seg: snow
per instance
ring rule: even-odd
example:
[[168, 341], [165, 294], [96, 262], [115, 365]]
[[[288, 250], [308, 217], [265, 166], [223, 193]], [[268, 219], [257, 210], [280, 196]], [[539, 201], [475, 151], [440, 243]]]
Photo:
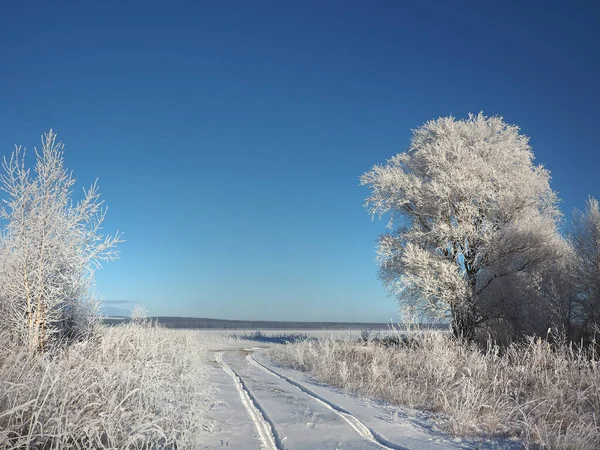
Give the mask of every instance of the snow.
[[368, 450], [375, 449], [407, 449], [416, 450], [521, 448], [518, 443], [511, 441], [494, 442], [489, 440], [456, 438], [445, 434], [435, 428], [435, 424], [424, 415], [403, 409], [352, 396], [311, 379], [308, 375], [298, 371], [278, 366], [267, 358], [264, 349], [254, 348], [238, 348], [211, 352], [210, 382], [220, 390], [216, 397], [222, 400], [211, 409], [211, 417], [215, 423], [215, 429], [209, 440], [202, 443], [202, 448], [211, 449], [223, 448], [242, 449]]
[[209, 376], [208, 383], [218, 390], [217, 396], [218, 402], [210, 409], [209, 418], [213, 420], [215, 427], [212, 434], [204, 438], [202, 443], [199, 443], [199, 448], [212, 449], [221, 448], [242, 449], [257, 449], [261, 448], [256, 429], [248, 414], [231, 378], [224, 372], [222, 368], [214, 359], [214, 353], [212, 353], [213, 360], [209, 366]]

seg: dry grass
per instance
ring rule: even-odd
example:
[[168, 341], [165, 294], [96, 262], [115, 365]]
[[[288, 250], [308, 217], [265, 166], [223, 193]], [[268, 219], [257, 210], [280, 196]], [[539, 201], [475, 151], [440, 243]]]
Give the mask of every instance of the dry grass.
[[591, 347], [581, 348], [568, 344], [560, 344], [553, 347], [543, 340], [530, 338], [526, 343], [511, 346], [501, 352], [498, 347], [491, 345], [485, 351], [457, 342], [447, 334], [436, 332], [414, 333], [411, 339], [396, 347], [387, 347], [373, 341], [341, 340], [325, 339], [279, 345], [271, 348], [271, 357], [283, 364], [310, 373], [320, 380], [355, 393], [414, 408], [445, 413], [447, 430], [451, 433], [461, 435], [494, 435], [518, 437], [530, 448], [567, 449], [585, 449], [600, 448], [600, 364]]
[[81, 448], [197, 448], [202, 436], [209, 431], [209, 425], [204, 413], [210, 408], [213, 394], [207, 384], [200, 333], [190, 331], [171, 330], [143, 325], [127, 325], [110, 328], [101, 328], [97, 339], [73, 345], [69, 348], [42, 356], [28, 357], [27, 353], [14, 347], [6, 334], [0, 336], [0, 448], [42, 448], [46, 449]]

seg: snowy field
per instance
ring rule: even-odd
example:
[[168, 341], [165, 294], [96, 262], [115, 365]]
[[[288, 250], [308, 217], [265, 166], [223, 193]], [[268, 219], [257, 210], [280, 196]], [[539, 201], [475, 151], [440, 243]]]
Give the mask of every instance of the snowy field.
[[[227, 339], [246, 340], [265, 344], [293, 342], [297, 340], [312, 339], [357, 340], [364, 336], [371, 338], [383, 338], [387, 336], [404, 335], [410, 335], [414, 331], [399, 328], [395, 330], [391, 328], [387, 330], [333, 329], [322, 330], [290, 329], [251, 329], [229, 330], [198, 330], [212, 340]], [[444, 332], [450, 330], [440, 329], [419, 329], [419, 333], [436, 332]]]
[[[383, 404], [349, 395], [314, 380], [304, 373], [279, 366], [268, 358], [268, 346], [276, 345], [278, 340], [299, 338], [303, 336], [320, 337], [358, 338], [361, 332], [327, 331], [293, 332], [272, 330], [268, 332], [232, 333], [200, 330], [206, 337], [210, 384], [218, 388], [215, 404], [209, 413], [210, 419], [214, 421], [213, 432], [204, 444], [207, 449], [227, 448], [240, 449], [413, 449], [429, 450], [479, 448], [483, 449], [520, 448], [519, 444], [509, 441], [499, 442], [451, 437], [440, 431], [431, 415]], [[240, 339], [242, 335], [251, 339]]]

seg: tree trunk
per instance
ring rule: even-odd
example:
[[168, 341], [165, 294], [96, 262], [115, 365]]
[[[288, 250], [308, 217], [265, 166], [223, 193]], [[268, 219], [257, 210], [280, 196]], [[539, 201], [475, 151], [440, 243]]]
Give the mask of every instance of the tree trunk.
[[475, 333], [475, 324], [476, 324], [474, 311], [470, 304], [452, 309], [452, 329], [454, 336], [458, 339], [468, 342], [474, 341]]
[[469, 258], [465, 258], [465, 262], [467, 281], [469, 287], [470, 293], [465, 300], [452, 308], [452, 329], [454, 336], [458, 339], [468, 342], [474, 341], [477, 319], [477, 296], [476, 291], [477, 277], [474, 262]]

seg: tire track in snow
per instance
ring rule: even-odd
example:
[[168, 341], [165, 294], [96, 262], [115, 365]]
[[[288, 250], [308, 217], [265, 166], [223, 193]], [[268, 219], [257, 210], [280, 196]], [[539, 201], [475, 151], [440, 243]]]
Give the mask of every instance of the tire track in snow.
[[326, 399], [320, 396], [296, 381], [282, 374], [278, 373], [259, 362], [254, 359], [250, 353], [246, 357], [249, 363], [271, 375], [281, 379], [287, 382], [311, 397], [316, 401], [328, 409], [332, 411], [341, 417], [363, 438], [368, 440], [386, 450], [410, 450], [405, 447], [393, 443], [387, 440], [369, 427], [345, 409]]
[[223, 360], [223, 351], [215, 352], [215, 360], [222, 368], [233, 380], [240, 397], [258, 432], [259, 436], [264, 448], [268, 450], [284, 450], [285, 448], [276, 433], [274, 426], [247, 387], [240, 376]]

